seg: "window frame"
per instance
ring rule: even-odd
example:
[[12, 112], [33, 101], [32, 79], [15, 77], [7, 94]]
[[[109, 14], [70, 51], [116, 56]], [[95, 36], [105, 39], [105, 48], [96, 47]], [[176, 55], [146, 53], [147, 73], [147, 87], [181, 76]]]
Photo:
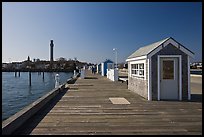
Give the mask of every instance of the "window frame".
[[[162, 66], [163, 64], [162, 68], [162, 72], [161, 77], [162, 75], [161, 79], [164, 80], [175, 80], [176, 75], [175, 68], [176, 70], [175, 61], [174, 59], [162, 59]], [[164, 61], [173, 61], [173, 78], [164, 78], [164, 73], [165, 75], [164, 68], [164, 64], [163, 66]]]
[[[146, 60], [140, 60], [138, 61], [131, 61], [130, 64], [130, 77], [135, 78], [146, 80]], [[140, 74], [140, 71], [143, 71], [143, 75]], [[135, 74], [132, 72], [135, 71]], [[142, 68], [140, 67], [142, 64]]]

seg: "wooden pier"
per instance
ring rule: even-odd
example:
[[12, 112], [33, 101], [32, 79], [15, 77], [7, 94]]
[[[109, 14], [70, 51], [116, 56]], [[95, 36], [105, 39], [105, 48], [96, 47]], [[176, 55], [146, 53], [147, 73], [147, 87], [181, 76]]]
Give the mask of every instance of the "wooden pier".
[[71, 135], [75, 134], [90, 135], [120, 135], [124, 134], [141, 135], [149, 135], [174, 134], [179, 135], [188, 134], [202, 134], [202, 102], [190, 101], [148, 101], [135, 93], [128, 90], [126, 83], [116, 82], [111, 81], [108, 79], [97, 74], [93, 75], [90, 71], [86, 71], [86, 75], [85, 79], [78, 78], [74, 84], [69, 84], [69, 89], [59, 95], [40, 111], [31, 118], [13, 134], [55, 135], [53, 134], [62, 135]]

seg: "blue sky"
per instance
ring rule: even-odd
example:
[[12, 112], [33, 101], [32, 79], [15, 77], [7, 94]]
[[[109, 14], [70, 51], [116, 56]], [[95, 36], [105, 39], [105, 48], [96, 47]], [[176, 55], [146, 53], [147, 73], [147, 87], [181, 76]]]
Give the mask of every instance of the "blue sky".
[[2, 62], [17, 61], [21, 61], [26, 60], [29, 55], [31, 59], [36, 58], [49, 61], [50, 53], [49, 45], [52, 38], [54, 41], [54, 59], [61, 57], [73, 59], [75, 57], [80, 61], [95, 63], [99, 63], [107, 59], [115, 60], [113, 48], [117, 48], [118, 54], [118, 62], [124, 62], [128, 56], [141, 47], [163, 39], [167, 37], [172, 37], [195, 53], [195, 58], [193, 61], [202, 61], [202, 2], [127, 2], [129, 3], [121, 2], [113, 3], [115, 2], [65, 2], [67, 3], [59, 2], [42, 2], [38, 3], [30, 2], [25, 3], [21, 2], [14, 3], [14, 2], [2, 3]]

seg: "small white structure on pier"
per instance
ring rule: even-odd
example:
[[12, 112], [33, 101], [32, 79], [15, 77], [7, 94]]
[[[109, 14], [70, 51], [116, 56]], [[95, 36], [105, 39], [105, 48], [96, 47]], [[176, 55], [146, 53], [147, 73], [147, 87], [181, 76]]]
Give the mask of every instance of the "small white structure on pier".
[[107, 69], [107, 78], [113, 81], [118, 81], [118, 69], [116, 68], [114, 69]]
[[76, 75], [76, 70], [74, 70], [74, 78]]
[[59, 82], [59, 74], [56, 74], [55, 77], [55, 88], [59, 87], [60, 83]]
[[85, 78], [85, 69], [84, 68], [80, 70], [80, 78], [83, 79]]
[[97, 65], [97, 73], [100, 74], [101, 74], [101, 63]]

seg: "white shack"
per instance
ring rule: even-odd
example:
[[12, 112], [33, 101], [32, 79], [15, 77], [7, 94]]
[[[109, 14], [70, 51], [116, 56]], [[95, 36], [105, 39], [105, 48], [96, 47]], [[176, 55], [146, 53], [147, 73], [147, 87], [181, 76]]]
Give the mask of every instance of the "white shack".
[[128, 66], [128, 89], [135, 92], [145, 98], [149, 100], [182, 100], [191, 99], [190, 84], [190, 65], [189, 58], [194, 56], [194, 53], [182, 45], [171, 37], [170, 37], [154, 43], [144, 47], [142, 47], [137, 50], [127, 58]]

